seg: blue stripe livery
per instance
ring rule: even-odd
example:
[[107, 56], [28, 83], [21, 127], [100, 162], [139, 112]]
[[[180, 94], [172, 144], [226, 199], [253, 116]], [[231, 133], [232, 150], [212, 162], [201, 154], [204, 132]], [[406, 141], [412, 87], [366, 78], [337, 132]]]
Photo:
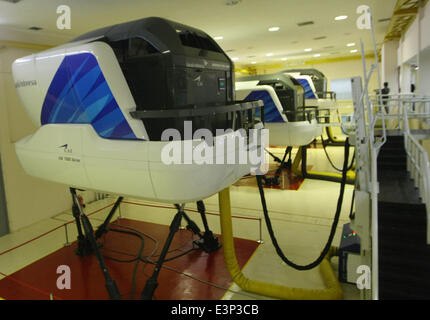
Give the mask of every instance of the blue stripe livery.
[[125, 118], [116, 101], [103, 75], [96, 59], [94, 55], [90, 53], [81, 53], [65, 57], [55, 75], [49, 88], [42, 107], [41, 118], [41, 124], [60, 123], [91, 124], [99, 136], [103, 138], [110, 139], [138, 140]]
[[297, 79], [301, 86], [304, 88], [305, 92], [305, 99], [317, 99], [309, 83], [306, 79]]
[[[266, 91], [253, 91], [243, 100], [248, 101], [253, 101], [262, 100], [264, 103], [264, 116], [265, 122], [272, 123], [284, 123], [285, 121], [282, 116], [269, 93]], [[256, 117], [260, 117], [260, 110], [259, 107], [256, 111]]]

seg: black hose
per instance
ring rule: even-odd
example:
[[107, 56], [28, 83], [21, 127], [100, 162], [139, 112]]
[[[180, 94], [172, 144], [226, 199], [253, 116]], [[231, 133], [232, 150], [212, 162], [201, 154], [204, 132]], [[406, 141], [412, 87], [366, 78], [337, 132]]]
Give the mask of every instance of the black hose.
[[354, 206], [355, 198], [355, 187], [352, 194], [352, 197], [350, 211], [349, 218], [350, 220], [354, 220], [355, 218]]
[[[112, 251], [124, 255], [132, 256], [134, 258], [128, 259], [120, 259], [107, 255], [103, 255], [104, 258], [117, 262], [122, 263], [128, 263], [135, 262], [135, 264], [132, 275], [132, 287], [130, 297], [130, 299], [134, 299], [135, 292], [136, 288], [136, 283], [137, 269], [140, 262], [147, 263], [155, 264], [157, 263], [149, 259], [153, 257], [157, 257], [154, 252], [147, 257], [143, 257], [144, 245], [144, 238], [138, 231], [128, 227], [117, 225], [117, 226], [133, 230], [131, 231], [109, 228], [110, 231], [126, 234], [132, 235], [137, 237], [141, 240], [141, 244], [137, 255], [126, 253], [105, 248], [105, 250]], [[184, 251], [177, 255], [171, 257], [164, 260], [164, 262], [171, 261], [178, 258], [200, 249], [194, 246], [188, 250]], [[172, 252], [180, 249], [179, 248], [172, 250], [168, 252]]]
[[345, 145], [345, 157], [343, 167], [342, 177], [339, 197], [338, 198], [337, 207], [334, 219], [328, 240], [322, 252], [318, 258], [313, 262], [309, 264], [304, 266], [298, 265], [288, 259], [278, 245], [277, 240], [274, 234], [270, 219], [268, 213], [261, 176], [256, 176], [262, 204], [263, 210], [268, 231], [271, 238], [272, 242], [275, 247], [276, 251], [279, 256], [286, 264], [295, 269], [300, 270], [309, 270], [314, 268], [320, 264], [328, 253], [330, 249], [336, 230], [338, 223], [341, 211], [343, 200], [346, 182], [349, 156], [349, 142], [346, 138]]
[[119, 259], [111, 257], [111, 256], [104, 255], [105, 258], [118, 262], [122, 263], [135, 262], [134, 271], [133, 269], [132, 278], [132, 286], [130, 298], [134, 300], [134, 296], [136, 285], [136, 275], [138, 266], [142, 259], [142, 255], [144, 250], [144, 244], [145, 242], [143, 236], [136, 232], [124, 230], [110, 228], [110, 231], [126, 234], [132, 235], [138, 237], [141, 241], [141, 243], [138, 254], [134, 259], [124, 260]]
[[[321, 137], [322, 141], [322, 145], [327, 158], [329, 162], [333, 169], [334, 169], [339, 172], [343, 172], [343, 169], [339, 169], [335, 166], [333, 162], [329, 156], [327, 151], [326, 149], [326, 145], [324, 141], [322, 135]], [[347, 171], [351, 170], [354, 164], [355, 160], [355, 153], [354, 153], [352, 158], [351, 163], [348, 167]]]

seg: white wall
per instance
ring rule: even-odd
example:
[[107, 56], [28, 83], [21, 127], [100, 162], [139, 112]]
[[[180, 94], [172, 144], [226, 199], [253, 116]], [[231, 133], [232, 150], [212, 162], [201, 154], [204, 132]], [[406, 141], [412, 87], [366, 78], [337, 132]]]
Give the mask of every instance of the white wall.
[[[429, 32], [430, 28], [430, 1], [424, 8], [420, 8], [417, 17], [405, 34], [400, 40], [397, 54], [398, 58], [398, 66], [401, 66], [401, 90], [404, 94], [410, 92], [410, 84], [415, 82], [417, 94], [430, 95], [430, 89], [429, 85], [430, 79], [429, 66], [429, 56], [428, 51], [430, 48], [430, 36]], [[419, 69], [415, 71], [411, 66], [413, 64], [417, 65]], [[387, 51], [388, 56], [394, 53]]]
[[420, 58], [420, 68], [418, 72], [418, 78], [419, 88], [418, 93], [424, 95], [429, 95], [430, 97], [430, 47], [429, 47], [421, 53]]
[[415, 58], [419, 51], [420, 42], [419, 41], [419, 19], [415, 19], [415, 20], [400, 41], [401, 55], [401, 59], [400, 63], [403, 64], [410, 60]]
[[391, 93], [397, 93], [399, 88], [398, 81], [398, 74], [397, 70], [398, 62], [398, 55], [399, 41], [389, 41], [384, 43], [382, 47], [381, 58], [381, 86], [384, 82], [388, 82]]
[[[28, 176], [23, 170], [20, 165], [14, 149], [14, 142], [34, 132], [36, 128], [27, 115], [17, 95], [11, 73], [11, 64], [16, 59], [31, 54], [31, 50], [19, 48], [3, 47], [0, 51], [0, 152], [2, 163], [9, 223], [9, 227], [12, 232], [46, 218], [51, 217], [70, 208], [72, 204], [68, 186], [53, 183]], [[91, 201], [94, 197], [94, 193], [84, 193], [85, 201]]]
[[425, 7], [420, 10], [420, 17], [419, 17], [421, 25], [421, 49], [424, 50], [430, 47], [430, 37], [429, 33], [430, 27], [430, 3], [428, 3]]

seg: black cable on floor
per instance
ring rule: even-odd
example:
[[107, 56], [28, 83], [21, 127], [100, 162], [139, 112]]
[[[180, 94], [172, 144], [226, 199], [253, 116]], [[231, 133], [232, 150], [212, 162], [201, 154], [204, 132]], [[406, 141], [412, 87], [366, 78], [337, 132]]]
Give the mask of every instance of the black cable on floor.
[[[333, 169], [339, 172], [342, 172], [343, 170], [344, 169], [339, 169], [335, 166], [328, 153], [326, 149], [326, 145], [324, 141], [322, 136], [321, 135], [323, 149], [329, 162]], [[355, 160], [355, 153], [354, 153], [352, 158], [351, 163], [348, 167], [347, 171], [351, 170], [353, 167]]]
[[[203, 280], [193, 276], [192, 275], [165, 265], [161, 267], [185, 276], [213, 287], [248, 297], [255, 298], [254, 296], [247, 294], [243, 292], [238, 292], [231, 289], [232, 288], [223, 287], [214, 283]], [[111, 224], [119, 227], [128, 229], [144, 236], [155, 242], [155, 247], [151, 254], [145, 257], [141, 257], [140, 261], [144, 264], [143, 266], [144, 270], [148, 263], [149, 264], [156, 265], [157, 262], [150, 260], [150, 258], [159, 256], [154, 254], [158, 248], [158, 241], [149, 235], [138, 230], [130, 227], [121, 225], [116, 223]], [[127, 256], [131, 256], [136, 257], [133, 259], [123, 260], [105, 256], [108, 260], [110, 258], [114, 261], [121, 262], [133, 262], [138, 258], [133, 254], [112, 249], [106, 248], [103, 249]], [[195, 247], [193, 242], [193, 248], [185, 251], [175, 256], [169, 258], [164, 261], [170, 261], [185, 255], [200, 248]], [[177, 248], [173, 249], [169, 251], [170, 253], [176, 251], [180, 250], [189, 242], [185, 242], [184, 244]], [[132, 300], [134, 298], [135, 284], [130, 295]], [[133, 276], [133, 283], [136, 284], [136, 280]], [[193, 234], [191, 236], [191, 242], [194, 238]], [[133, 274], [137, 274], [137, 270], [135, 270], [134, 270]], [[154, 295], [153, 300], [157, 297]], [[151, 276], [145, 275], [149, 278]]]
[[323, 260], [329, 251], [335, 234], [339, 219], [341, 211], [343, 200], [346, 182], [348, 165], [349, 155], [349, 142], [346, 138], [345, 145], [345, 154], [342, 175], [339, 197], [338, 198], [336, 211], [334, 219], [328, 240], [322, 252], [318, 258], [313, 262], [307, 265], [298, 265], [291, 261], [285, 256], [278, 243], [273, 230], [270, 218], [268, 213], [261, 176], [256, 176], [262, 204], [264, 214], [267, 227], [270, 237], [278, 255], [286, 264], [295, 269], [300, 270], [309, 270], [314, 268], [320, 264]]
[[115, 258], [105, 255], [103, 255], [105, 258], [114, 261], [121, 263], [126, 263], [135, 262], [135, 266], [132, 275], [132, 288], [131, 299], [133, 299], [136, 286], [136, 275], [139, 263], [141, 262], [143, 252], [144, 248], [144, 241], [145, 243], [143, 236], [135, 232], [111, 228], [109, 228], [109, 231], [117, 232], [118, 233], [129, 234], [137, 237], [141, 239], [141, 244], [137, 256], [133, 259], [124, 260]]
[[[134, 299], [134, 297], [136, 286], [136, 278], [138, 266], [140, 262], [146, 263], [157, 264], [149, 258], [156, 257], [154, 254], [156, 250], [146, 257], [142, 256], [144, 248], [144, 239], [140, 232], [134, 231], [127, 231], [113, 228], [109, 228], [109, 231], [133, 235], [141, 239], [141, 245], [138, 254], [136, 255], [131, 254], [119, 251], [106, 248], [104, 249], [121, 254], [135, 257], [131, 259], [120, 259], [112, 257], [107, 255], [103, 255], [104, 258], [120, 263], [127, 263], [136, 262], [135, 265], [132, 276], [132, 287], [130, 297], [130, 299]], [[168, 258], [164, 260], [164, 262], [171, 261], [183, 256], [187, 255], [193, 251], [199, 250], [199, 248], [194, 246], [193, 239], [192, 235], [191, 240], [193, 247], [188, 250], [182, 252], [177, 255]], [[177, 248], [170, 251], [169, 252], [179, 251], [188, 243], [184, 243], [180, 248]], [[126, 228], [127, 227], [118, 225], [117, 226]], [[132, 228], [127, 228], [132, 230]], [[151, 239], [155, 241], [157, 240]]]

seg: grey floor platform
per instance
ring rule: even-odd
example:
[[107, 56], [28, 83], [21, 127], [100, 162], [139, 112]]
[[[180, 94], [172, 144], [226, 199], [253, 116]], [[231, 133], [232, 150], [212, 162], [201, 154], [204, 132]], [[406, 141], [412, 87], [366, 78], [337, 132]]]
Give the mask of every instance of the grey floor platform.
[[399, 172], [399, 170], [383, 170], [378, 172], [378, 177], [380, 189], [378, 200], [382, 202], [399, 203], [417, 204], [421, 204], [422, 202], [419, 196], [418, 190], [415, 186], [413, 180], [409, 176], [408, 172]]

